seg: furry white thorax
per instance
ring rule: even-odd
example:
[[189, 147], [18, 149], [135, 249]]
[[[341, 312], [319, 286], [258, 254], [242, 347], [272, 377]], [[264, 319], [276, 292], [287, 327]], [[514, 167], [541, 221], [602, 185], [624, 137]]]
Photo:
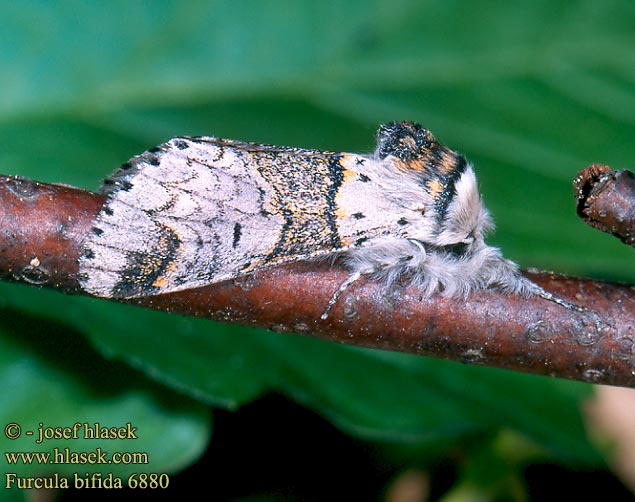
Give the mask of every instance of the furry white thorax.
[[[362, 246], [349, 250], [340, 257], [351, 274], [368, 275], [389, 285], [399, 282], [405, 285], [412, 284], [426, 297], [438, 293], [447, 296], [467, 296], [471, 291], [492, 287], [505, 292], [529, 295], [536, 293], [537, 286], [521, 275], [518, 266], [513, 262], [504, 258], [499, 249], [485, 244], [483, 235], [494, 228], [487, 209], [483, 206], [478, 190], [477, 180], [471, 165], [468, 165], [455, 184], [453, 194], [444, 215], [440, 216], [432, 210], [435, 202], [422, 184], [410, 179], [414, 174], [384, 167], [382, 175], [378, 177], [387, 195], [394, 195], [402, 204], [412, 222], [400, 236], [389, 235], [370, 240]], [[373, 159], [371, 170], [379, 169], [381, 161]], [[421, 207], [427, 208], [422, 215]]]

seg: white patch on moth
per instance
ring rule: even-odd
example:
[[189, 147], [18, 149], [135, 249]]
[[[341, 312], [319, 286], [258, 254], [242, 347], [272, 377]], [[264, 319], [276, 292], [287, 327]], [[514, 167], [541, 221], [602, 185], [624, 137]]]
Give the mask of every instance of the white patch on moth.
[[[409, 210], [404, 207], [404, 199], [390, 195], [391, 179], [392, 171], [387, 163], [366, 157], [356, 156], [350, 156], [345, 159], [344, 166], [352, 172], [360, 175], [344, 182], [337, 192], [336, 201], [338, 213], [337, 225], [343, 242], [349, 244], [360, 238], [372, 236], [379, 237], [383, 235], [399, 236], [402, 230], [396, 222]], [[420, 224], [427, 228], [430, 224], [430, 218], [426, 219], [420, 218]], [[420, 190], [420, 196], [425, 196], [424, 190]], [[420, 201], [421, 208], [425, 202]], [[357, 163], [362, 159], [364, 163]]]
[[477, 180], [472, 165], [469, 164], [455, 185], [455, 194], [448, 207], [443, 230], [434, 240], [434, 245], [443, 246], [461, 243], [478, 245], [483, 244], [484, 233], [493, 230], [494, 226], [487, 210], [482, 204], [478, 189]]
[[532, 283], [520, 275], [517, 265], [503, 258], [501, 252], [497, 248], [485, 245], [470, 247], [466, 254], [458, 256], [442, 251], [426, 251], [413, 242], [405, 239], [387, 237], [370, 243], [369, 246], [353, 250], [342, 257], [348, 269], [353, 273], [358, 272], [370, 275], [388, 284], [405, 278], [426, 296], [439, 293], [445, 296], [466, 296], [472, 291], [494, 286], [510, 293], [528, 294], [533, 291]]

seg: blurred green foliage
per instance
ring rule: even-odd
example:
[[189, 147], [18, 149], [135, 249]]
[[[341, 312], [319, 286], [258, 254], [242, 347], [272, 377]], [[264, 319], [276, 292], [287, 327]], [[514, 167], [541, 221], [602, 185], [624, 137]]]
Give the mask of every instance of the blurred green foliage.
[[[575, 215], [571, 181], [578, 170], [595, 161], [632, 169], [635, 113], [635, 3], [629, 1], [420, 1], [412, 0], [181, 2], [175, 0], [88, 2], [0, 2], [0, 172], [97, 189], [100, 180], [128, 158], [175, 135], [209, 135], [267, 143], [350, 151], [372, 151], [377, 124], [391, 120], [417, 120], [475, 163], [485, 200], [499, 228], [491, 240], [522, 265], [594, 277], [633, 281], [632, 251], [611, 237], [587, 228]], [[0, 396], [0, 423], [16, 421], [34, 428], [40, 421], [63, 425], [77, 421], [133, 422], [148, 435], [135, 449], [181, 451], [179, 456], [152, 454], [152, 470], [177, 470], [195, 459], [207, 442], [212, 425], [201, 403], [234, 408], [274, 389], [314, 409], [354, 435], [423, 448], [435, 444], [437, 456], [476, 434], [511, 429], [529, 438], [556, 461], [596, 466], [601, 457], [587, 439], [578, 409], [588, 385], [355, 348], [184, 318], [6, 283], [0, 286], [0, 370], [4, 386], [13, 390]], [[84, 360], [94, 360], [104, 378], [85, 378], [80, 369]], [[128, 369], [103, 357], [131, 363]], [[160, 391], [146, 377], [166, 385]]]

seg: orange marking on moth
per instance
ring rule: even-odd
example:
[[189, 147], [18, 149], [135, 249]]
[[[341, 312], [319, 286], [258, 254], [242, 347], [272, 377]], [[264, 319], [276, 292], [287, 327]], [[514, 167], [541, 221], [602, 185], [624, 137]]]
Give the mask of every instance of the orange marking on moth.
[[[335, 198], [335, 202], [336, 206], [335, 215], [337, 219], [341, 219], [345, 218], [349, 216], [346, 210], [342, 206], [339, 201], [340, 195], [344, 187], [356, 181], [359, 174], [350, 169], [344, 169], [342, 172], [343, 178], [339, 191]], [[348, 155], [343, 158], [345, 164], [348, 160], [354, 162], [354, 159], [345, 158], [354, 156]]]
[[430, 179], [426, 184], [433, 198], [434, 199], [435, 199], [444, 191], [445, 187], [438, 179]]

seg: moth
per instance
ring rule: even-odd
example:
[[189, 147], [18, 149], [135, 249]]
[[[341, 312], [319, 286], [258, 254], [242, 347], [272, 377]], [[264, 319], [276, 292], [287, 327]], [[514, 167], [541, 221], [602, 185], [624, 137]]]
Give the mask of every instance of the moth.
[[335, 293], [325, 312], [325, 317], [339, 295], [360, 276], [368, 276], [388, 287], [398, 280], [415, 286], [424, 295], [466, 296], [476, 289], [495, 288], [511, 294], [538, 295], [568, 306], [523, 276], [515, 263], [504, 258], [499, 249], [485, 244], [484, 234], [494, 228], [489, 213], [482, 203], [473, 167], [463, 156], [440, 144], [429, 131], [414, 122], [393, 122], [379, 127], [375, 152], [367, 155], [273, 146], [208, 137], [178, 137], [129, 160], [104, 182], [102, 192], [109, 196], [83, 245], [84, 250], [78, 264], [81, 288], [98, 297], [128, 299], [179, 291], [224, 281], [286, 263], [337, 257], [351, 276]]

